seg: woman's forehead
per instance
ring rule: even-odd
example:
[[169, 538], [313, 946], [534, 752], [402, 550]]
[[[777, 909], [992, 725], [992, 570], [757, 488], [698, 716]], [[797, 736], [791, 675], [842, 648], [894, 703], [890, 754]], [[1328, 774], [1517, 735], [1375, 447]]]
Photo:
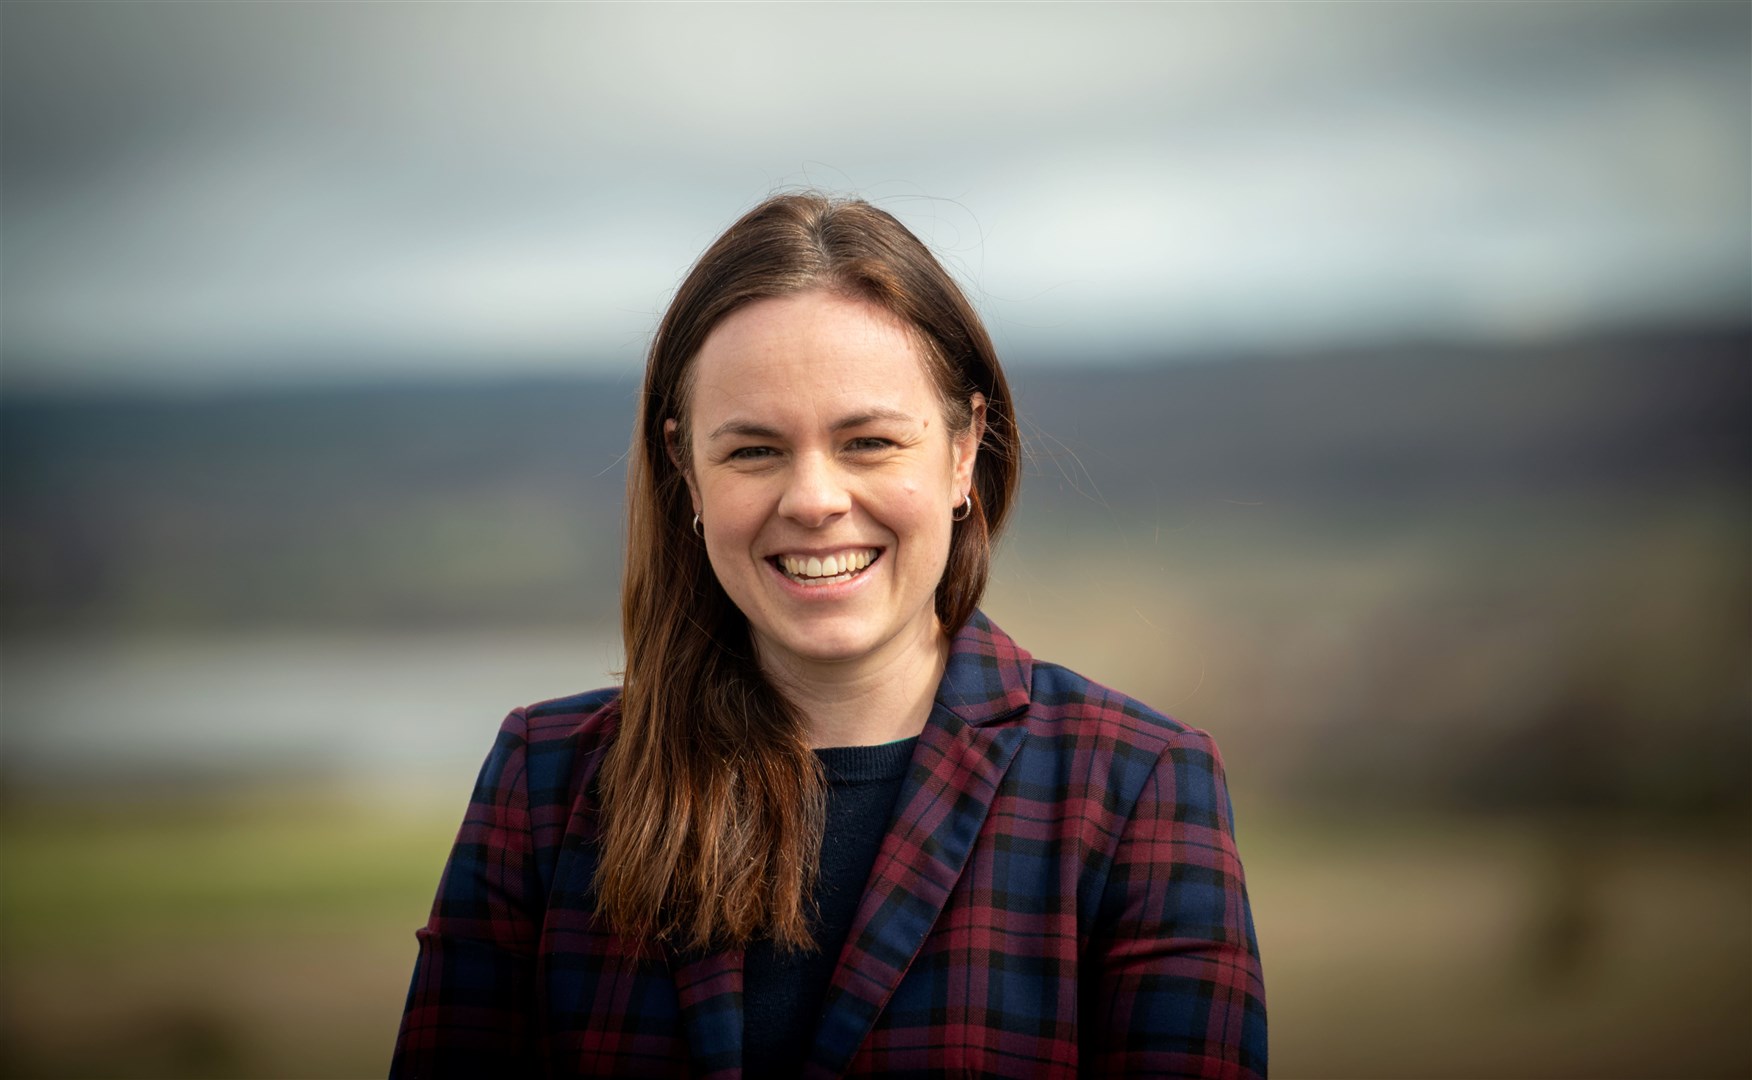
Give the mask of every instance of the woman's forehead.
[[924, 420], [935, 415], [936, 396], [915, 334], [900, 320], [874, 304], [823, 292], [760, 300], [732, 314], [714, 329], [692, 362], [689, 411], [698, 434], [707, 434], [733, 419], [731, 414], [752, 413], [755, 423], [763, 416], [783, 416], [832, 423], [868, 413], [873, 418], [909, 415]]
[[914, 329], [902, 319], [874, 302], [826, 290], [811, 291], [756, 300], [740, 307], [718, 323], [707, 336], [694, 363], [711, 356], [765, 355], [800, 349], [818, 354], [876, 358], [902, 351], [910, 355], [918, 352]]

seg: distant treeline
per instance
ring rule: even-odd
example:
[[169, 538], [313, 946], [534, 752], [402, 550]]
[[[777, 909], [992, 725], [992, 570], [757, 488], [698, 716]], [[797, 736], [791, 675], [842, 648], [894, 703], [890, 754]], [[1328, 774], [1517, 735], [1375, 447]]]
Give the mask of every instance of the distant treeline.
[[[402, 625], [500, 620], [575, 621], [585, 612], [611, 615], [620, 559], [624, 457], [639, 385], [633, 376], [565, 381], [407, 384], [200, 396], [0, 400], [2, 631], [15, 634], [117, 627], [214, 627], [269, 623]], [[1012, 373], [1028, 454], [1020, 528], [1040, 535], [1077, 529], [1089, 510], [1120, 522], [1214, 499], [1264, 503], [1327, 516], [1367, 511], [1372, 505], [1500, 499], [1619, 499], [1687, 487], [1749, 492], [1752, 431], [1752, 328], [1644, 335], [1519, 348], [1404, 347], [1327, 355], [1091, 369], [1020, 368]]]
[[1063, 369], [1017, 372], [1021, 418], [1033, 450], [1031, 495], [1047, 503], [1075, 505], [1096, 482], [1102, 499], [1122, 507], [1219, 497], [1304, 507], [1522, 496], [1621, 496], [1678, 482], [1747, 484], [1752, 455], [1752, 330], [1631, 336], [1550, 346], [1489, 350], [1413, 346], [1279, 359], [1096, 371]]

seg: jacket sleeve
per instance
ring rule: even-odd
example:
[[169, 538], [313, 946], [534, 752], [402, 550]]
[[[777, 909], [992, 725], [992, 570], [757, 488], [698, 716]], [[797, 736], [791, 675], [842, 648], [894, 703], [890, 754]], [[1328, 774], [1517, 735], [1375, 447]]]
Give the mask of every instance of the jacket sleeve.
[[532, 1018], [536, 947], [541, 923], [541, 894], [534, 864], [528, 797], [526, 718], [520, 708], [507, 716], [482, 770], [446, 866], [428, 923], [416, 933], [419, 951], [391, 1068], [391, 1078], [517, 1076], [532, 1066]]
[[1189, 730], [1178, 733], [1152, 769], [1120, 837], [1085, 955], [1081, 1028], [1084, 1072], [1092, 1075], [1263, 1078], [1267, 1071], [1266, 1015], [1262, 973], [1241, 864], [1233, 840], [1231, 806], [1217, 749], [1205, 733]]

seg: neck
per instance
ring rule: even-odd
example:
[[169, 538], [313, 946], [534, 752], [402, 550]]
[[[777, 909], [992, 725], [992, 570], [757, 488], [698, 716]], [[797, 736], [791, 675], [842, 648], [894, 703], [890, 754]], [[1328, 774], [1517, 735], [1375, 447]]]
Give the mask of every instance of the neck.
[[913, 639], [891, 642], [890, 647], [856, 661], [817, 664], [793, 663], [782, 666], [763, 664], [768, 674], [803, 715], [811, 748], [877, 745], [919, 735], [926, 724], [946, 665], [950, 641], [933, 619]]

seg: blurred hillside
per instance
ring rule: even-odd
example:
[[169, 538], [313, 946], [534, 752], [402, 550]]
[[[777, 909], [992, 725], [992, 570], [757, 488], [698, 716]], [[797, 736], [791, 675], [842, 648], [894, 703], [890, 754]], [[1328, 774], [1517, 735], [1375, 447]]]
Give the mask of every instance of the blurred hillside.
[[[402, 625], [614, 621], [626, 445], [638, 384], [628, 379], [395, 386], [199, 397], [22, 399], [0, 401], [3, 632], [33, 635], [95, 628], [218, 629], [259, 624]], [[1025, 369], [1012, 373], [1029, 453], [1016, 540], [1033, 551], [1088, 534], [1126, 543], [1238, 503], [1341, 529], [1522, 505], [1625, 508], [1698, 494], [1734, 510], [1746, 494], [1752, 449], [1752, 380], [1746, 331], [1612, 339], [1522, 350], [1399, 349], [1310, 357], [1105, 369]]]
[[1743, 332], [1606, 338], [1541, 348], [1484, 350], [1435, 345], [1179, 366], [1141, 365], [1132, 370], [1024, 370], [1014, 375], [1024, 423], [1035, 456], [1028, 493], [1032, 502], [1072, 511], [1093, 499], [1128, 520], [1153, 520], [1208, 499], [1253, 501], [1303, 513], [1337, 517], [1389, 507], [1412, 509], [1497, 500], [1636, 499], [1681, 485], [1745, 487], [1752, 446], [1752, 338]]
[[293, 624], [403, 626], [502, 620], [578, 620], [598, 606], [589, 598], [618, 581], [624, 453], [637, 384], [602, 381], [555, 384], [428, 386], [311, 391], [230, 398], [8, 401], [0, 405], [4, 459], [6, 629], [33, 633], [101, 627], [150, 630]]

